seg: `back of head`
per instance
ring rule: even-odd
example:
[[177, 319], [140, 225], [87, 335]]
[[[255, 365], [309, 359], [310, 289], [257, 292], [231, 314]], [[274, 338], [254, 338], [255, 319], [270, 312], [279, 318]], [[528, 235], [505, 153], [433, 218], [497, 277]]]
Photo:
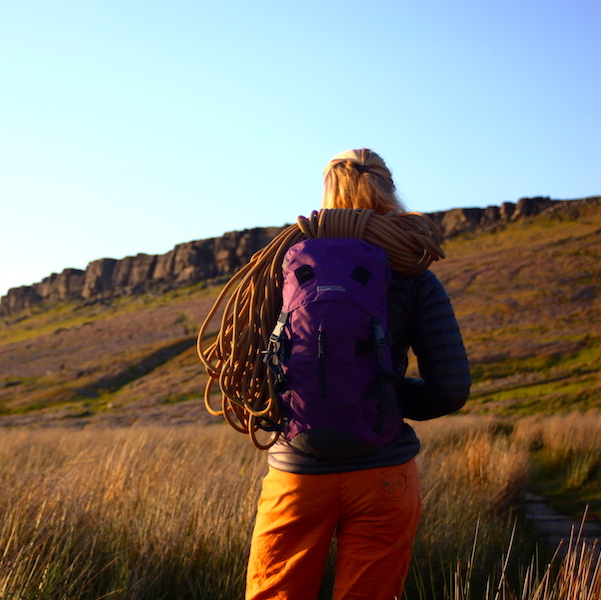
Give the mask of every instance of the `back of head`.
[[324, 170], [324, 191], [322, 208], [368, 208], [379, 214], [386, 214], [390, 212], [407, 212], [397, 196], [391, 173], [382, 158], [374, 152], [368, 149], [349, 150], [335, 156], [326, 166]]

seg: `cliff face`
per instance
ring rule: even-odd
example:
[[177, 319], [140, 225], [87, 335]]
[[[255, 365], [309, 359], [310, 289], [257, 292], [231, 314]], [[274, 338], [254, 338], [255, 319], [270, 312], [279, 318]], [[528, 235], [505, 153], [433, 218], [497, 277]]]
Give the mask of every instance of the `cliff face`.
[[252, 254], [263, 247], [283, 229], [272, 227], [225, 233], [222, 237], [196, 241], [180, 244], [164, 255], [154, 255], [140, 254], [119, 260], [107, 258], [92, 261], [85, 270], [66, 269], [59, 274], [53, 274], [38, 283], [11, 289], [0, 300], [0, 315], [6, 316], [37, 304], [64, 301], [95, 301], [126, 294], [134, 294], [152, 290], [163, 291], [176, 287], [233, 273], [248, 261]]
[[[37, 304], [64, 301], [96, 301], [127, 294], [135, 294], [153, 290], [164, 291], [180, 286], [229, 275], [243, 266], [255, 252], [263, 247], [284, 228], [268, 227], [226, 233], [221, 237], [179, 244], [166, 254], [160, 255], [139, 254], [118, 260], [107, 258], [92, 261], [85, 270], [66, 269], [59, 274], [53, 274], [38, 283], [11, 289], [0, 301], [0, 315], [6, 316]], [[577, 201], [555, 201], [548, 198], [523, 198], [516, 203], [505, 203], [498, 207], [456, 209], [429, 214], [445, 239], [470, 231], [489, 228], [537, 214], [549, 208], [581, 202], [599, 201], [599, 197]]]
[[552, 206], [568, 203], [574, 201], [558, 201], [542, 197], [535, 198], [521, 198], [517, 204], [509, 202], [504, 203], [500, 206], [489, 206], [485, 208], [462, 208], [428, 214], [437, 225], [443, 239], [447, 239], [466, 232], [480, 229], [482, 230], [490, 228], [496, 225], [506, 223], [537, 214]]

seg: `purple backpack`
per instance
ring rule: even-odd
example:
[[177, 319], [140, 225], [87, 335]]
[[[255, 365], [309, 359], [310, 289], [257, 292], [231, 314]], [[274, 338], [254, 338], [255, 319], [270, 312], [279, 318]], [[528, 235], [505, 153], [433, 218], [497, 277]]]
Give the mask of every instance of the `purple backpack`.
[[401, 424], [401, 417], [392, 384], [393, 374], [387, 337], [387, 318], [386, 301], [390, 275], [390, 268], [384, 251], [374, 245], [355, 239], [328, 238], [305, 240], [294, 245], [287, 251], [283, 266], [283, 305], [266, 354], [266, 362], [276, 375], [276, 384], [283, 414], [283, 436], [299, 449], [319, 458], [347, 458], [372, 452], [393, 439]]

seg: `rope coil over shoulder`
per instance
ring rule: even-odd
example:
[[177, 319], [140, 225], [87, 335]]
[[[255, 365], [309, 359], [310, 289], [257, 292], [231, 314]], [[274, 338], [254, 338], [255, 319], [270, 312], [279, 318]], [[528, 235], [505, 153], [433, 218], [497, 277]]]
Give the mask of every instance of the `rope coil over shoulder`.
[[[304, 239], [317, 238], [351, 238], [360, 239], [382, 248], [388, 256], [392, 269], [406, 275], [417, 275], [425, 271], [431, 263], [445, 257], [439, 245], [440, 239], [435, 224], [425, 215], [413, 213], [379, 215], [368, 209], [323, 209], [311, 213], [310, 217], [298, 217], [296, 224], [287, 227], [265, 247], [253, 255], [248, 263], [230, 279], [218, 297], [200, 329], [197, 342], [197, 351], [208, 375], [204, 396], [206, 408], [212, 415], [222, 415], [235, 430], [249, 434], [256, 447], [265, 449], [272, 445], [279, 436], [280, 412], [273, 374], [264, 363], [263, 358], [282, 305], [282, 261], [289, 247]], [[222, 305], [223, 313], [217, 338], [206, 348], [204, 344], [208, 326]], [[221, 392], [221, 408], [213, 407], [211, 395], [216, 382]], [[256, 438], [259, 430], [273, 432], [268, 442], [263, 443]]]

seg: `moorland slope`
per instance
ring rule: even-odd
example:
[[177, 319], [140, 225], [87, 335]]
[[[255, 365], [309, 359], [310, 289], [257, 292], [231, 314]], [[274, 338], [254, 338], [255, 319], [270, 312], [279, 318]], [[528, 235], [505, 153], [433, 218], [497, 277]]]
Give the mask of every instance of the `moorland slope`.
[[[432, 267], [448, 289], [461, 325], [473, 368], [474, 382], [472, 397], [465, 411], [522, 414], [538, 412], [550, 413], [601, 408], [601, 301], [601, 198], [553, 203], [519, 219], [495, 219], [485, 227], [460, 227], [443, 242], [447, 258]], [[205, 377], [194, 348], [195, 335], [220, 288], [215, 280], [138, 293], [102, 297], [95, 301], [65, 300], [13, 310], [0, 323], [0, 425], [61, 425], [209, 422], [213, 420], [204, 410], [201, 398]]]

